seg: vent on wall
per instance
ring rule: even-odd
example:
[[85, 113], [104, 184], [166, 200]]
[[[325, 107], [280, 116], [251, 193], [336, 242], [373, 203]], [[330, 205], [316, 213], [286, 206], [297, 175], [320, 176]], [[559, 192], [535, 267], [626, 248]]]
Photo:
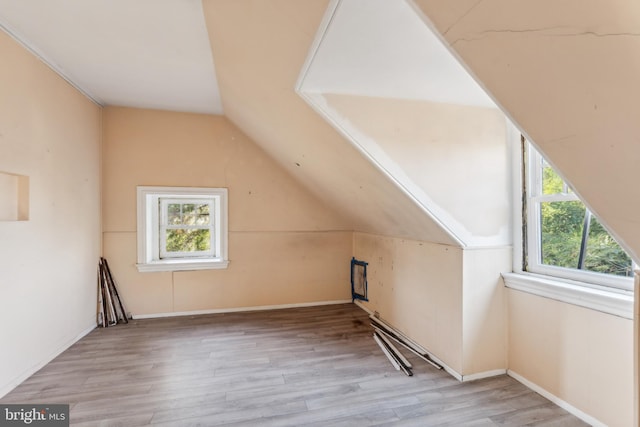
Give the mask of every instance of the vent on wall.
[[357, 299], [365, 301], [368, 301], [367, 288], [367, 271], [366, 271], [368, 263], [363, 261], [356, 260], [355, 258], [352, 258], [351, 263], [351, 278], [352, 296], [353, 300]]
[[29, 178], [28, 176], [0, 171], [0, 221], [25, 221], [29, 219]]

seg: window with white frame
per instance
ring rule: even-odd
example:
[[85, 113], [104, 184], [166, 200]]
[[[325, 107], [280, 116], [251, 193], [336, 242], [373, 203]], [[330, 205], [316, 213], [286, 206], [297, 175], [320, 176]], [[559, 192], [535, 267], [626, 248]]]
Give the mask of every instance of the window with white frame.
[[523, 231], [526, 233], [523, 246], [524, 260], [523, 270], [530, 272], [592, 284], [628, 290], [632, 289], [633, 263], [631, 259], [599, 221], [580, 200], [578, 196], [553, 168], [535, 149], [532, 145], [523, 139], [523, 150], [526, 150], [524, 197], [525, 210]]
[[138, 260], [137, 267], [139, 271], [169, 271], [226, 268], [228, 264], [227, 251], [227, 190], [223, 188], [155, 187], [139, 186], [137, 190], [138, 214]]

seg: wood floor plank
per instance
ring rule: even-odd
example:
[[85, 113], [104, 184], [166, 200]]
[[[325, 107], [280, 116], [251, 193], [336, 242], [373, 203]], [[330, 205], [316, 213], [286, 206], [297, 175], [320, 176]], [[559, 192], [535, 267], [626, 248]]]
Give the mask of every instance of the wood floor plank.
[[332, 306], [138, 320], [126, 325], [94, 330], [2, 399], [0, 403], [69, 403], [71, 410], [71, 425], [82, 426], [244, 426], [407, 426], [465, 425], [472, 426], [582, 426], [587, 425], [508, 376], [501, 376], [462, 384], [443, 371], [438, 370], [409, 353], [405, 354], [414, 366], [414, 377], [408, 377], [394, 370], [373, 339], [367, 314], [351, 303]]

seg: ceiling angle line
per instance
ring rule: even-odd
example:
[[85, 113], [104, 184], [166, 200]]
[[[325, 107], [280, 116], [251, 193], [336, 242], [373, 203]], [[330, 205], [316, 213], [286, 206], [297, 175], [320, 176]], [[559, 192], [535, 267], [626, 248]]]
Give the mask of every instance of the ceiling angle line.
[[337, 9], [341, 1], [342, 0], [331, 0], [331, 2], [327, 8], [313, 41], [306, 59], [302, 67], [296, 83], [295, 90], [300, 94], [302, 94], [304, 82], [311, 67], [316, 55], [333, 20]]
[[71, 79], [55, 62], [51, 60], [36, 47], [30, 43], [16, 31], [11, 28], [8, 24], [0, 19], [0, 29], [2, 30], [25, 49], [33, 55], [75, 89], [99, 107], [103, 107], [106, 105], [101, 100], [94, 96]]

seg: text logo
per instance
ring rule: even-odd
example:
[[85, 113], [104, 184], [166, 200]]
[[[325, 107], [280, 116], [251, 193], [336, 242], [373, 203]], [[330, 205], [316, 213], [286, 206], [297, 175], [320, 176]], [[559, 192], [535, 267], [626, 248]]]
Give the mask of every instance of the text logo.
[[9, 405], [0, 405], [0, 427], [30, 426], [45, 427], [69, 427], [69, 405], [65, 404], [49, 404], [51, 405], [41, 404], [32, 405], [26, 404], [13, 404]]

